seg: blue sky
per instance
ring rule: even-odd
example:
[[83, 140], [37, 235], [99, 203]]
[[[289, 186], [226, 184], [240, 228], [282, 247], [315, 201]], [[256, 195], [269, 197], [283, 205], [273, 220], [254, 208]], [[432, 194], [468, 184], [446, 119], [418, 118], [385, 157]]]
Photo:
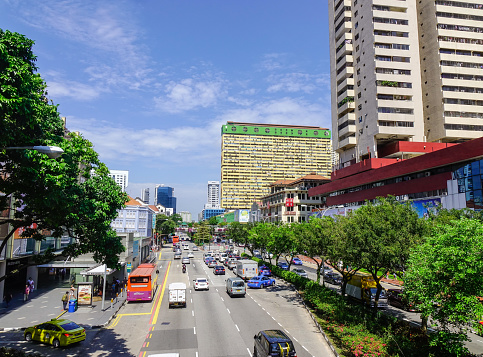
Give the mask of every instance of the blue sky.
[[221, 125], [229, 121], [306, 125], [314, 125], [330, 128], [330, 100], [327, 2], [318, 0], [164, 0], [98, 1], [0, 0], [0, 28], [20, 33], [35, 41], [34, 52], [37, 56], [38, 72], [47, 83], [49, 96], [58, 105], [61, 115], [66, 117], [68, 130], [78, 131], [93, 144], [101, 159], [111, 169], [130, 171], [128, 192], [132, 197], [140, 196], [141, 188], [150, 187], [152, 202], [156, 183], [174, 187], [178, 202], [177, 209], [191, 211], [195, 220], [207, 199], [207, 181], [220, 179]]

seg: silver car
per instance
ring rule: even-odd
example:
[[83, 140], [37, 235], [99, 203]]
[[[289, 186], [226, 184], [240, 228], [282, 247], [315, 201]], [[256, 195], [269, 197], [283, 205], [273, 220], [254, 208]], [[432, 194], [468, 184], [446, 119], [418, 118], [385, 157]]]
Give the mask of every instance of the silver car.
[[293, 272], [302, 277], [308, 278], [308, 276], [307, 272], [303, 269], [299, 268], [293, 268], [292, 271]]

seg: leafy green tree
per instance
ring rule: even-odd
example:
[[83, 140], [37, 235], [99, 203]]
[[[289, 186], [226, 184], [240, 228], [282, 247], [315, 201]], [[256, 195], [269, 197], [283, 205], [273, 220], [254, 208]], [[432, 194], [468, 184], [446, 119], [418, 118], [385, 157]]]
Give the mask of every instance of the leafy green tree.
[[317, 266], [317, 277], [316, 279], [319, 284], [320, 281], [320, 271], [321, 269], [327, 261], [327, 255], [328, 247], [332, 242], [332, 236], [334, 233], [334, 221], [331, 217], [325, 216], [321, 218], [312, 218], [309, 222], [300, 224], [296, 226], [300, 240], [300, 251], [313, 260]]
[[225, 235], [229, 238], [228, 239], [233, 239], [233, 242], [247, 246], [249, 245], [249, 225], [245, 225], [238, 222], [233, 222], [228, 225]]
[[[75, 256], [86, 253], [93, 253], [94, 259], [111, 267], [118, 267], [120, 253], [125, 249], [109, 223], [117, 217], [117, 212], [127, 201], [127, 197], [109, 176], [107, 167], [100, 161], [90, 142], [75, 133], [66, 134], [56, 106], [48, 103], [46, 85], [36, 72], [35, 57], [32, 51], [33, 42], [20, 34], [0, 30], [0, 143], [0, 211], [9, 212], [7, 217], [0, 220], [0, 225], [7, 227], [0, 249], [0, 254], [18, 228], [31, 227], [24, 230], [22, 236], [42, 240], [46, 230], [53, 237], [61, 237], [66, 233], [77, 240], [63, 251], [61, 256]], [[9, 147], [29, 147], [38, 145], [52, 145], [62, 147], [64, 155], [55, 160], [33, 150], [5, 150]], [[35, 263], [48, 262], [54, 258], [53, 251], [35, 255]]]
[[467, 352], [463, 345], [463, 341], [467, 340], [467, 328], [478, 318], [482, 317], [482, 304], [478, 301], [477, 296], [483, 296], [483, 225], [480, 220], [463, 218], [449, 224], [437, 225], [423, 244], [413, 247], [405, 276], [405, 293], [409, 301], [416, 301], [422, 317], [422, 326], [425, 330], [428, 319], [436, 323], [438, 328], [436, 333], [430, 335], [433, 345], [437, 345], [451, 353], [462, 356]]
[[197, 241], [199, 245], [201, 241], [203, 244], [210, 241], [211, 236], [210, 235], [210, 229], [209, 225], [205, 222], [201, 222], [198, 227], [197, 230], [197, 232], [195, 238]]
[[212, 226], [216, 226], [218, 225], [218, 221], [216, 217], [214, 216], [213, 216], [209, 218], [208, 223], [208, 224]]
[[327, 260], [332, 263], [332, 268], [340, 273], [342, 277], [341, 295], [345, 297], [345, 293], [347, 284], [351, 279], [361, 268], [362, 262], [359, 255], [359, 248], [356, 241], [354, 241], [348, 233], [346, 226], [349, 222], [349, 218], [344, 216], [335, 216], [330, 235], [327, 236], [328, 240], [326, 247], [327, 248], [326, 253]]
[[[271, 230], [269, 235], [267, 235], [266, 244], [267, 251], [273, 254], [275, 258], [275, 264], [278, 264], [279, 259], [283, 255], [290, 256], [289, 265], [291, 264], [291, 259], [295, 254], [298, 250], [298, 246], [294, 229], [293, 225], [287, 224], [281, 224], [277, 225], [273, 225], [269, 226]], [[272, 258], [269, 257], [271, 263]]]
[[260, 222], [252, 227], [249, 231], [250, 243], [248, 247], [252, 255], [254, 254], [254, 250], [259, 249], [267, 251], [266, 250], [271, 237], [271, 235], [274, 229], [274, 225], [270, 223]]
[[368, 202], [363, 206], [350, 213], [346, 226], [348, 236], [353, 240], [353, 246], [360, 262], [360, 266], [368, 271], [376, 282], [377, 290], [375, 301], [377, 305], [382, 288], [380, 281], [389, 271], [400, 271], [404, 269], [411, 249], [421, 241], [421, 237], [425, 230], [426, 226], [425, 222], [419, 218], [416, 212], [409, 203], [400, 203], [392, 196], [385, 198], [378, 198], [375, 203]]

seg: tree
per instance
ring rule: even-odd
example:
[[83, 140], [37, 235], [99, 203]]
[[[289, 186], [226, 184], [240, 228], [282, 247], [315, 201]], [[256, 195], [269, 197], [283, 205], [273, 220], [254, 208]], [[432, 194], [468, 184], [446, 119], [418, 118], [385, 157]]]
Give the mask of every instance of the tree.
[[433, 345], [438, 345], [456, 355], [467, 355], [462, 342], [468, 339], [466, 332], [469, 325], [483, 315], [482, 306], [476, 296], [483, 296], [483, 225], [480, 220], [463, 218], [446, 224], [436, 225], [424, 243], [415, 247], [411, 253], [408, 263], [408, 268], [405, 275], [405, 293], [409, 301], [416, 302], [423, 319], [423, 329], [429, 318], [436, 323], [439, 328], [436, 333], [430, 336]]
[[197, 240], [198, 244], [201, 242], [206, 243], [204, 242], [209, 242], [211, 237], [210, 236], [210, 228], [207, 224], [206, 222], [201, 222], [198, 227], [197, 230], [197, 232], [195, 238]]
[[218, 224], [217, 218], [214, 216], [213, 216], [209, 218], [208, 223], [208, 224], [213, 226], [217, 226]]
[[[45, 233], [57, 238], [66, 233], [77, 240], [65, 249], [60, 256], [75, 256], [91, 252], [97, 262], [104, 263], [113, 268], [119, 266], [119, 254], [125, 249], [110, 224], [127, 201], [127, 197], [109, 176], [108, 168], [100, 161], [90, 142], [75, 133], [65, 134], [63, 124], [56, 107], [48, 103], [46, 85], [36, 72], [35, 59], [31, 48], [34, 42], [21, 35], [0, 30], [0, 137], [0, 210], [8, 213], [6, 218], [0, 220], [0, 226], [7, 226], [6, 233], [0, 246], [0, 254], [17, 229], [26, 227], [21, 236], [42, 240]], [[6, 150], [7, 147], [32, 146], [37, 145], [55, 145], [65, 150], [63, 155], [55, 160], [33, 150]], [[32, 264], [47, 262], [54, 258], [51, 250], [36, 256]], [[2, 276], [1, 281], [8, 276]]]
[[296, 226], [300, 239], [301, 251], [310, 258], [317, 264], [317, 283], [320, 283], [320, 271], [326, 262], [328, 247], [332, 241], [332, 236], [334, 233], [334, 220], [330, 217], [324, 216], [321, 218], [313, 218], [307, 223], [302, 223]]
[[238, 222], [233, 222], [228, 225], [226, 232], [226, 235], [228, 238], [233, 240], [233, 242], [247, 246], [249, 245], [249, 233], [248, 229], [249, 227], [248, 225], [244, 225]]
[[[289, 224], [280, 224], [278, 225], [272, 225], [270, 234], [267, 235], [266, 244], [266, 249], [275, 256], [275, 264], [278, 264], [279, 259], [281, 255], [286, 255], [286, 257], [290, 256], [289, 262], [289, 266], [291, 265], [292, 259], [294, 255], [298, 252], [298, 244], [293, 226]], [[269, 255], [270, 263], [272, 258], [271, 259]]]
[[262, 222], [254, 225], [249, 231], [250, 243], [248, 247], [252, 255], [254, 255], [254, 250], [259, 249], [266, 250], [271, 235], [274, 228], [274, 224]]
[[347, 284], [351, 279], [361, 268], [362, 263], [359, 254], [359, 248], [356, 241], [350, 236], [346, 227], [349, 221], [349, 218], [344, 216], [336, 216], [333, 223], [330, 235], [327, 236], [329, 239], [326, 246], [327, 247], [326, 254], [327, 260], [332, 263], [332, 267], [342, 275], [341, 295], [345, 297], [345, 293]]
[[361, 267], [365, 269], [372, 275], [377, 287], [375, 305], [377, 305], [382, 288], [380, 281], [389, 271], [400, 271], [404, 269], [411, 249], [420, 242], [426, 226], [424, 221], [418, 217], [416, 212], [409, 203], [400, 203], [391, 196], [386, 198], [377, 198], [375, 203], [366, 202], [364, 206], [350, 213], [346, 226], [347, 234], [353, 241], [356, 254]]

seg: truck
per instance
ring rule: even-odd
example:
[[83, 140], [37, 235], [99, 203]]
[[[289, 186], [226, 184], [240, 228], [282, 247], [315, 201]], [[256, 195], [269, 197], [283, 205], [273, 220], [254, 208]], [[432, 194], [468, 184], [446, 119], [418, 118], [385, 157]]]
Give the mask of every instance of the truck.
[[258, 263], [252, 260], [237, 260], [236, 263], [235, 270], [235, 274], [239, 277], [245, 280], [249, 280], [253, 277], [258, 276]]
[[[346, 291], [347, 295], [371, 307], [375, 306], [375, 300], [377, 289], [377, 285], [373, 278], [370, 274], [358, 272], [353, 275], [346, 285]], [[388, 302], [386, 294], [384, 288], [380, 294], [378, 304], [378, 308], [388, 307]]]
[[186, 307], [186, 283], [176, 282], [174, 283], [169, 284], [168, 288], [169, 294], [169, 308], [176, 306]]

